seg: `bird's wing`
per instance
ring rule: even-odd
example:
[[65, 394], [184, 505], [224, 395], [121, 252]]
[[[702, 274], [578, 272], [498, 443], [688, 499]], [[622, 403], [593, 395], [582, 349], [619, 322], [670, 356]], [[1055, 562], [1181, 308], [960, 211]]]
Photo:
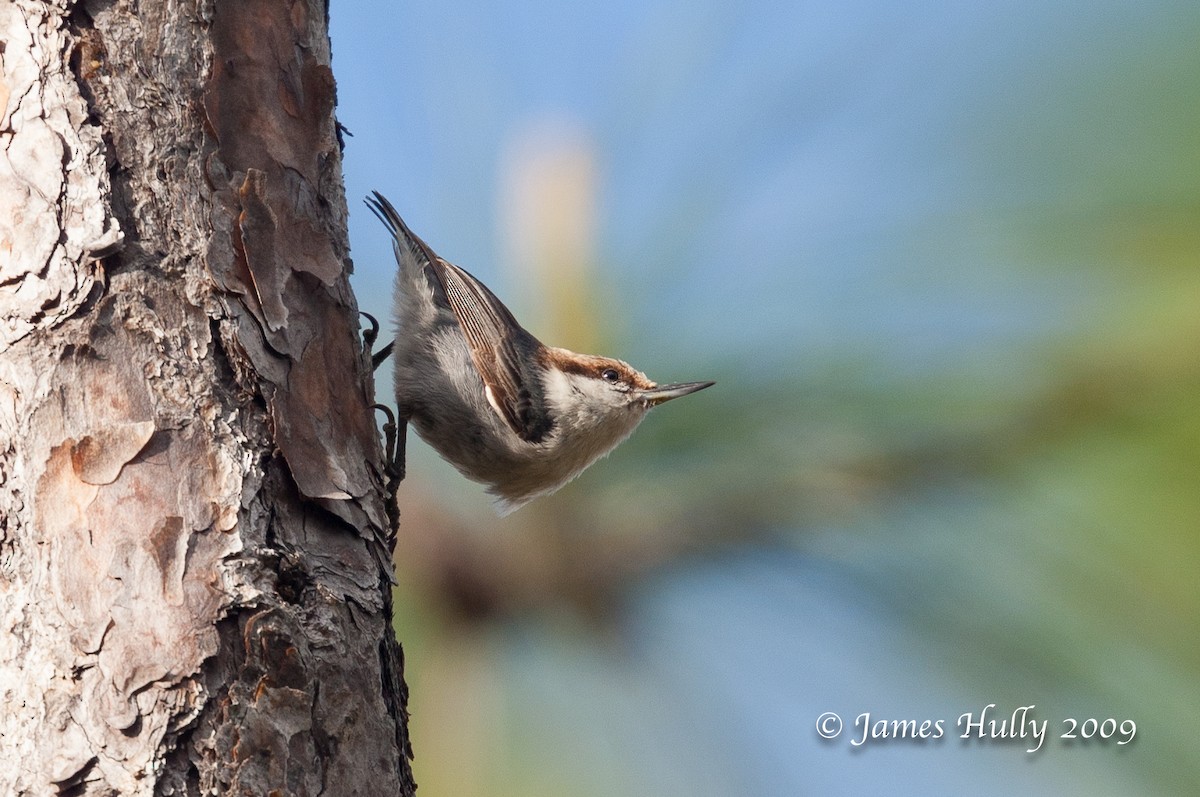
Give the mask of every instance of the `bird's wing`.
[[466, 271], [438, 257], [435, 268], [449, 304], [454, 311], [469, 347], [473, 361], [484, 383], [486, 396], [491, 406], [512, 430], [524, 441], [536, 443], [544, 439], [553, 428], [553, 421], [546, 406], [543, 387], [537, 373], [536, 354], [543, 346], [520, 325], [510, 311], [488, 288]]
[[534, 336], [522, 328], [510, 311], [487, 287], [464, 270], [437, 256], [427, 244], [410, 230], [388, 200], [377, 191], [365, 202], [392, 234], [400, 257], [399, 246], [406, 246], [423, 261], [423, 266], [436, 277], [435, 302], [444, 301], [453, 311], [466, 340], [475, 366], [484, 384], [486, 399], [501, 419], [523, 440], [533, 443], [541, 442], [553, 429], [553, 420], [546, 406], [543, 387], [537, 371], [536, 354], [543, 346]]

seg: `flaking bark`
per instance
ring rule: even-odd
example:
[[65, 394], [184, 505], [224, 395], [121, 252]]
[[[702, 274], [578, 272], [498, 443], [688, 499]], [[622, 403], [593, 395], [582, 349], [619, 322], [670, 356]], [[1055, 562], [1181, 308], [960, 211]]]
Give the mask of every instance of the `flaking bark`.
[[383, 478], [373, 420], [371, 370], [358, 348], [349, 263], [325, 9], [321, 2], [109, 0], [85, 3], [0, 0], [0, 581], [0, 794], [412, 794], [401, 657], [392, 632]]

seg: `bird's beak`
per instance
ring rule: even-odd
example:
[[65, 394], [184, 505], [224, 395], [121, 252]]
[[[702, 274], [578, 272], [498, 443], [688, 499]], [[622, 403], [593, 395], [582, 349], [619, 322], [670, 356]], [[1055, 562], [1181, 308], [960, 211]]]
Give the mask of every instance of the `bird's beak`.
[[663, 385], [641, 391], [641, 396], [652, 406], [660, 404], [669, 400], [696, 392], [714, 385], [714, 381], [704, 381]]

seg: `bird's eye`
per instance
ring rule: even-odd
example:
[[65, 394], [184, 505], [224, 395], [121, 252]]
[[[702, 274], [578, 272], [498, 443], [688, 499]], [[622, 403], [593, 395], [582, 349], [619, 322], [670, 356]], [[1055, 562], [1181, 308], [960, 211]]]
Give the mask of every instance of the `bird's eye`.
[[614, 369], [609, 368], [604, 370], [601, 375], [604, 380], [610, 383], [616, 383], [620, 377], [619, 373]]

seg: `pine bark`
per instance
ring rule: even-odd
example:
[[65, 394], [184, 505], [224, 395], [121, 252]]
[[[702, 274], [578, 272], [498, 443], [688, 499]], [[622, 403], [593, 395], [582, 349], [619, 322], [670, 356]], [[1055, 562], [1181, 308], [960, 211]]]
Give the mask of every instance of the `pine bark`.
[[0, 0], [0, 794], [412, 795], [401, 654], [391, 627], [388, 516], [378, 441], [370, 408], [374, 387], [357, 335], [325, 6], [321, 0]]

